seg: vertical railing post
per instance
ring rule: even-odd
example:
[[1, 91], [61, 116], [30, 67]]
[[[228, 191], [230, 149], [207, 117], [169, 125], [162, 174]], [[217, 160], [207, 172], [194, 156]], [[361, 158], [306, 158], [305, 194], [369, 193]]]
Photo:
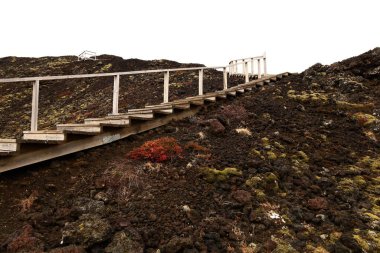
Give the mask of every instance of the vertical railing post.
[[223, 89], [226, 90], [227, 88], [227, 84], [228, 86], [227, 81], [227, 72], [225, 66], [223, 69]]
[[200, 69], [199, 72], [199, 95], [203, 95], [203, 69]]
[[267, 66], [266, 57], [263, 58], [264, 72], [264, 76], [267, 76]]
[[245, 81], [247, 84], [249, 82], [249, 78], [248, 67], [248, 61], [245, 61], [244, 63], [244, 67]]
[[237, 74], [238, 70], [238, 62], [239, 61], [235, 60], [234, 70], [234, 74]]
[[38, 130], [38, 113], [39, 93], [39, 80], [36, 80], [33, 84], [32, 101], [32, 105], [31, 124], [31, 131], [33, 132]]
[[164, 72], [164, 103], [168, 103], [169, 101], [169, 71], [165, 71], [167, 72]]
[[119, 91], [120, 75], [115, 75], [114, 78], [113, 95], [113, 106], [112, 113], [113, 115], [117, 115], [119, 110], [118, 106], [119, 104]]
[[252, 58], [251, 61], [251, 73], [253, 77], [254, 75], [254, 58]]
[[261, 66], [260, 59], [257, 60], [258, 64], [258, 78], [261, 78]]

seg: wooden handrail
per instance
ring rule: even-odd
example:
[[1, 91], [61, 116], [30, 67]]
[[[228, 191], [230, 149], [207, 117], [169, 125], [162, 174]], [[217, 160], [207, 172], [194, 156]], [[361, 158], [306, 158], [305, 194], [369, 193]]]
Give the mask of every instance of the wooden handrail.
[[[164, 83], [163, 102], [168, 104], [169, 100], [170, 72], [187, 71], [199, 71], [199, 95], [203, 95], [203, 84], [204, 70], [213, 69], [223, 69], [223, 88], [225, 91], [228, 87], [228, 75], [237, 74], [237, 68], [239, 64], [243, 64], [243, 70], [245, 77], [245, 82], [249, 82], [249, 71], [247, 59], [251, 60], [251, 75], [254, 75], [254, 61], [258, 61], [258, 77], [261, 78], [260, 60], [262, 59], [264, 63], [264, 73], [266, 76], [266, 58], [265, 54], [263, 56], [259, 56], [231, 61], [228, 66], [204, 67], [175, 68], [169, 69], [146, 70], [119, 72], [108, 73], [90, 74], [69, 75], [53, 76], [28, 77], [18, 78], [10, 78], [0, 79], [0, 83], [31, 82], [33, 82], [32, 103], [31, 131], [38, 131], [38, 113], [39, 87], [40, 81], [61, 80], [72, 79], [106, 77], [114, 77], [113, 94], [113, 103], [112, 114], [116, 116], [119, 112], [119, 90], [120, 76], [127, 75], [131, 75], [155, 73], [164, 73]], [[230, 72], [226, 72], [228, 68]], [[86, 52], [85, 50], [82, 54]]]

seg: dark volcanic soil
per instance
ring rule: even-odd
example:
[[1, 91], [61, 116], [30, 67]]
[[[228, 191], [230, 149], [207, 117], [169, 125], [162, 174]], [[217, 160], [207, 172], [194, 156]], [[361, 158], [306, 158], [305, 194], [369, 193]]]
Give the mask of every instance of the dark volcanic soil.
[[[357, 57], [327, 66], [316, 64], [302, 73], [289, 76], [276, 83], [229, 100], [210, 105], [202, 110], [197, 116], [109, 145], [0, 175], [0, 246], [3, 251], [18, 252], [261, 252], [380, 252], [380, 147], [379, 142], [380, 118], [380, 47]], [[128, 159], [127, 153], [147, 141], [166, 136], [176, 138], [184, 150], [182, 156], [160, 164]]]

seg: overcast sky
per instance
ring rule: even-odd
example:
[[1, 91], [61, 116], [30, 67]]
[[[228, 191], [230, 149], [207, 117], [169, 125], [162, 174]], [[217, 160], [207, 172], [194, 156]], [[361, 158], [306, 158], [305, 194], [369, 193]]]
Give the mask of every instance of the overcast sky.
[[26, 56], [31, 57], [69, 55], [76, 55], [85, 49], [94, 51], [100, 54], [113, 54], [124, 58], [157, 59], [169, 59], [182, 62], [194, 62], [209, 65], [226, 65], [232, 59], [259, 55], [266, 51], [268, 62], [268, 72], [273, 73], [284, 71], [299, 72], [317, 62], [327, 64], [362, 53], [380, 45], [380, 0], [345, 1], [333, 0], [227, 0], [190, 0], [135, 0], [131, 1], [103, 0], [82, 1], [78, 0], [1, 0], [0, 5], [0, 57], [9, 56]]

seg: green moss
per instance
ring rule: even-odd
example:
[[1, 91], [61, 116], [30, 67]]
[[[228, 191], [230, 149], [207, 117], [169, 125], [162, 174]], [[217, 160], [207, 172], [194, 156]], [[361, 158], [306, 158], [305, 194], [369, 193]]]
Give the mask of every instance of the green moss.
[[354, 184], [360, 187], [362, 187], [366, 185], [367, 183], [363, 177], [361, 176], [356, 176], [355, 178], [354, 176], [353, 182], [354, 180]]
[[338, 190], [343, 192], [346, 193], [350, 193], [355, 191], [355, 185], [353, 180], [349, 178], [344, 178], [340, 180], [337, 187]]
[[305, 162], [308, 162], [309, 161], [309, 157], [302, 151], [298, 151], [298, 154], [300, 158], [303, 158], [301, 159]]
[[373, 124], [377, 122], [379, 120], [376, 117], [370, 114], [367, 114], [359, 112], [352, 115], [352, 118], [357, 121], [360, 125], [364, 126], [368, 126]]
[[327, 102], [328, 101], [328, 97], [326, 94], [314, 92], [310, 92], [308, 93], [304, 91], [301, 92], [298, 96], [294, 90], [289, 90], [287, 94], [289, 98], [295, 100], [299, 102], [315, 102], [323, 104]]
[[103, 67], [97, 71], [95, 72], [100, 73], [107, 72], [112, 66], [112, 64], [110, 63], [105, 65]]
[[277, 148], [284, 150], [285, 148], [283, 145], [277, 142], [274, 142], [274, 146]]
[[247, 180], [246, 179], [245, 185], [252, 188], [259, 188], [262, 183], [262, 181], [263, 181], [261, 177], [255, 176], [253, 177], [252, 177]]
[[273, 237], [272, 240], [277, 244], [276, 248], [271, 252], [274, 253], [298, 253], [298, 251], [293, 248], [292, 245], [284, 240], [277, 238]]
[[369, 251], [370, 249], [368, 242], [365, 240], [359, 235], [353, 235], [353, 237], [356, 241], [361, 247], [363, 249], [366, 251]]
[[254, 191], [255, 197], [258, 201], [262, 202], [266, 200], [266, 195], [264, 191], [259, 189], [255, 189]]
[[203, 174], [205, 177], [206, 181], [211, 182], [223, 182], [225, 181], [232, 176], [242, 176], [242, 173], [239, 169], [235, 168], [226, 168], [223, 170], [219, 170], [212, 168], [202, 168], [201, 170]]
[[373, 103], [362, 103], [364, 104], [351, 103], [344, 101], [336, 101], [337, 107], [342, 110], [364, 110], [373, 109], [374, 105]]
[[261, 153], [261, 152], [255, 149], [252, 149], [251, 151], [251, 155], [255, 157], [259, 157], [260, 159], [265, 160], [265, 158]]
[[277, 155], [272, 151], [267, 151], [267, 156], [269, 160], [276, 160], [277, 159]]
[[263, 147], [264, 146], [270, 146], [270, 143], [268, 138], [266, 137], [265, 137], [261, 139]]

